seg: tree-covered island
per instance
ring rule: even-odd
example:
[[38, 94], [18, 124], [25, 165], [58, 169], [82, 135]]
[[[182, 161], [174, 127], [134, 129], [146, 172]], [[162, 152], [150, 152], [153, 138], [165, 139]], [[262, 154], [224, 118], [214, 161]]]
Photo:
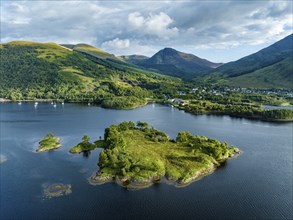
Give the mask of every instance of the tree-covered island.
[[111, 126], [105, 129], [104, 140], [104, 148], [99, 157], [99, 171], [94, 174], [90, 179], [90, 183], [95, 184], [101, 184], [106, 182], [115, 181], [122, 186], [129, 188], [141, 188], [149, 186], [154, 183], [166, 181], [179, 186], [184, 186], [201, 177], [211, 173], [219, 166], [229, 158], [240, 153], [238, 149], [225, 143], [202, 136], [194, 136], [190, 133], [185, 131], [179, 132], [176, 140], [171, 140], [167, 134], [152, 127], [150, 128], [147, 123], [139, 122], [136, 125], [132, 122], [123, 122], [120, 124]]
[[51, 133], [47, 133], [44, 137], [39, 143], [38, 149], [36, 151], [38, 152], [49, 151], [59, 148], [61, 146], [60, 142], [60, 138], [56, 137]]

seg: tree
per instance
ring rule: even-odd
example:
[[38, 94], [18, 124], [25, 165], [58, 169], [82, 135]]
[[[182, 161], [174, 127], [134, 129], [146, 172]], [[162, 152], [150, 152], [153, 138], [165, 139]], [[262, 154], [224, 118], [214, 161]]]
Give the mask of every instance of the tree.
[[182, 131], [184, 132], [179, 132], [177, 138], [176, 136], [176, 141], [179, 142], [186, 142], [190, 140], [191, 140], [192, 136], [193, 137], [191, 133], [186, 131]]
[[88, 135], [84, 135], [82, 138], [83, 143], [89, 143], [90, 137]]
[[148, 127], [148, 123], [147, 122], [143, 122], [139, 121], [137, 123], [137, 127], [142, 128], [147, 128]]
[[53, 138], [55, 136], [51, 133], [47, 133], [45, 136], [45, 138]]

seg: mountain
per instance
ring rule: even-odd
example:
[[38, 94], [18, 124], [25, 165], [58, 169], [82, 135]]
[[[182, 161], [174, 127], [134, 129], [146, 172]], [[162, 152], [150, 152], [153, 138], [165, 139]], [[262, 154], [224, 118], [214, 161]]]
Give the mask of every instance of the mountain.
[[87, 44], [80, 43], [80, 44], [73, 45], [75, 44], [64, 44], [60, 45], [63, 46], [74, 51], [97, 58], [106, 66], [110, 68], [114, 67], [120, 70], [134, 72], [139, 72], [147, 74], [151, 72], [152, 71], [149, 71], [144, 68], [142, 69], [141, 67], [137, 66], [135, 60], [139, 59], [141, 60], [143, 56], [139, 55], [123, 56], [116, 56], [100, 49]]
[[241, 87], [248, 88], [282, 88], [293, 89], [293, 60], [291, 56], [287, 58], [282, 60], [281, 61], [263, 68], [261, 68], [250, 73], [245, 74], [235, 77], [231, 77], [227, 80], [227, 84], [231, 86]]
[[71, 44], [62, 44], [62, 46], [66, 47], [75, 51], [86, 53], [95, 57], [103, 59], [107, 59], [120, 60], [119, 58], [112, 54], [106, 52], [100, 49], [87, 44], [79, 43], [81, 44], [75, 44], [77, 45]]
[[293, 33], [283, 39], [255, 53], [248, 56], [242, 58], [236, 61], [225, 64], [217, 68], [211, 73], [207, 74], [208, 75], [204, 78], [208, 81], [213, 82], [217, 81], [223, 84], [235, 86], [245, 87], [264, 88], [286, 88], [293, 89], [293, 64], [292, 66], [293, 58]]
[[142, 62], [148, 59], [149, 59], [149, 57], [142, 55], [124, 55], [119, 57], [121, 58], [121, 59], [126, 62], [131, 64], [138, 65]]
[[183, 78], [190, 79], [196, 76], [201, 75], [221, 65], [220, 63], [214, 63], [204, 59], [198, 57], [192, 54], [183, 53], [171, 48], [166, 48], [161, 50], [155, 54], [150, 58], [144, 58], [136, 59], [132, 59], [131, 62], [139, 66], [158, 71], [163, 74]]
[[13, 99], [14, 100], [27, 99], [31, 100], [36, 98], [41, 99], [62, 99], [66, 101], [92, 101], [105, 107], [120, 108], [131, 108], [140, 105], [145, 104], [145, 98], [155, 95], [160, 90], [167, 90], [166, 88], [173, 87], [181, 81], [149, 71], [140, 69], [137, 67], [126, 63], [115, 58], [115, 56], [88, 45], [83, 44], [73, 45], [61, 45], [54, 43], [41, 43], [22, 41], [14, 41], [0, 45], [1, 60], [0, 71], [0, 97]]

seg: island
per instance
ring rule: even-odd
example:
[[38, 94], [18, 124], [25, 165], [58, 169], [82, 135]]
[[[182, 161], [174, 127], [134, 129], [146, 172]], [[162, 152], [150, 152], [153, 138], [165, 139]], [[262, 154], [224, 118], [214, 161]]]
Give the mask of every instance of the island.
[[113, 125], [105, 129], [104, 140], [104, 147], [99, 156], [99, 170], [92, 175], [89, 180], [91, 184], [101, 184], [114, 181], [120, 185], [129, 189], [138, 189], [148, 187], [155, 183], [164, 182], [171, 183], [177, 186], [185, 186], [194, 181], [213, 172], [218, 167], [228, 159], [237, 155], [240, 153], [239, 149], [228, 145], [227, 143], [201, 136], [193, 135], [189, 132], [185, 131], [179, 132], [175, 140], [170, 139], [167, 134], [154, 128], [148, 126], [148, 123], [139, 121], [137, 124], [131, 122], [123, 122], [117, 125]]
[[104, 141], [102, 140], [98, 140], [93, 143], [91, 143], [89, 142], [90, 138], [88, 135], [84, 135], [81, 142], [75, 146], [70, 149], [69, 152], [73, 154], [77, 153], [86, 152], [93, 150], [96, 148], [102, 148], [104, 143]]
[[54, 183], [50, 185], [46, 184], [43, 185], [43, 194], [44, 198], [48, 198], [49, 199], [54, 197], [58, 197], [71, 194], [72, 193], [72, 189], [71, 184], [55, 183]]
[[60, 142], [60, 138], [56, 137], [51, 133], [47, 133], [44, 137], [39, 143], [38, 150], [37, 148], [36, 152], [51, 151], [60, 147], [61, 146]]

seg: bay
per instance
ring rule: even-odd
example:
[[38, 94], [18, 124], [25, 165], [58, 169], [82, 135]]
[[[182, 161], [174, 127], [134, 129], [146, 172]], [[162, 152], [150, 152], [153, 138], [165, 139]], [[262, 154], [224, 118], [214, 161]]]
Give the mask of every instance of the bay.
[[[1, 194], [0, 219], [7, 219], [186, 219], [292, 219], [292, 131], [293, 123], [275, 123], [235, 118], [224, 116], [195, 116], [180, 110], [166, 106], [154, 104], [132, 110], [113, 110], [76, 104], [59, 105], [55, 108], [49, 103], [41, 103], [35, 108], [33, 103], [24, 103], [20, 106], [16, 103], [0, 104], [1, 112], [0, 124], [1, 128], [1, 157], [7, 160], [0, 164], [1, 174]], [[146, 189], [134, 191], [129, 191], [113, 183], [96, 186], [89, 185], [87, 178], [97, 169], [98, 155], [102, 149], [96, 149], [88, 155], [79, 154], [75, 155], [68, 153], [69, 149], [80, 141], [83, 134], [88, 134], [92, 141], [103, 135], [104, 129], [110, 125], [130, 120], [135, 121], [147, 121], [150, 125], [166, 132], [171, 138], [175, 138], [178, 132], [184, 130], [189, 131], [194, 134], [203, 135], [226, 142], [241, 149], [243, 153], [238, 158], [232, 159], [212, 174], [183, 188], [177, 188], [171, 185], [163, 184], [158, 184]], [[53, 152], [35, 153], [38, 142], [48, 131], [61, 138], [62, 147]], [[43, 196], [43, 186], [54, 183], [72, 184], [72, 193], [65, 196], [48, 199]]]

